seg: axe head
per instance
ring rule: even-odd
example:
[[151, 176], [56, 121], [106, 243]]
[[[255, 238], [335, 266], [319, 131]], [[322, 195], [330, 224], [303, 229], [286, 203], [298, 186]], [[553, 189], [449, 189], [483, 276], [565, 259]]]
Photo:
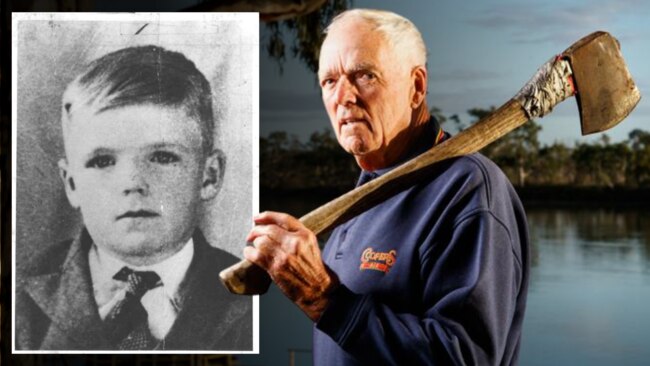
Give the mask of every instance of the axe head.
[[620, 51], [619, 42], [607, 32], [595, 32], [578, 41], [566, 50], [562, 56], [569, 60], [572, 69], [577, 101], [580, 113], [582, 133], [584, 135], [606, 130], [616, 125], [628, 115], [640, 100], [640, 93], [630, 75]]

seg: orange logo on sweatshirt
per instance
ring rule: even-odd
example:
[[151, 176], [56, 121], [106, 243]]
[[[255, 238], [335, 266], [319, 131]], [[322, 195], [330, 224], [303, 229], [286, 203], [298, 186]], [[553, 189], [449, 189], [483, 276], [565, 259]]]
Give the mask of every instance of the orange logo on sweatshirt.
[[367, 247], [363, 252], [360, 259], [361, 263], [359, 269], [362, 270], [374, 270], [383, 272], [387, 274], [394, 264], [396, 260], [397, 253], [396, 250], [391, 250], [388, 252], [380, 252], [374, 251], [371, 247]]

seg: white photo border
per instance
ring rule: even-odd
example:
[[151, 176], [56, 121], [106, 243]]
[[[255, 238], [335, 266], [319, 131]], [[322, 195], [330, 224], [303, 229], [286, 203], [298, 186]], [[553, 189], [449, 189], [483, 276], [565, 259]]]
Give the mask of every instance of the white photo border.
[[[18, 121], [18, 58], [20, 50], [18, 46], [18, 25], [24, 21], [38, 21], [59, 23], [69, 22], [145, 22], [170, 25], [176, 22], [218, 22], [234, 21], [240, 25], [239, 38], [232, 41], [246, 48], [242, 55], [248, 59], [243, 64], [248, 66], [243, 79], [249, 84], [250, 95], [235, 95], [227, 100], [231, 107], [223, 121], [240, 125], [232, 131], [246, 129], [247, 139], [231, 135], [222, 125], [216, 144], [237, 144], [250, 152], [247, 158], [251, 167], [241, 171], [245, 179], [250, 178], [250, 182], [238, 182], [247, 186], [246, 190], [251, 204], [244, 207], [236, 202], [239, 192], [236, 181], [230, 183], [226, 179], [212, 211], [207, 213], [202, 223], [211, 222], [225, 216], [231, 218], [231, 214], [224, 213], [223, 207], [230, 209], [234, 206], [245, 213], [239, 221], [248, 223], [230, 233], [229, 240], [231, 247], [222, 248], [241, 258], [245, 234], [252, 225], [251, 216], [259, 211], [259, 13], [12, 13], [12, 131], [12, 192], [12, 286], [12, 353], [17, 354], [204, 354], [259, 354], [259, 296], [252, 296], [253, 312], [253, 347], [251, 351], [229, 350], [176, 350], [134, 351], [102, 350], [91, 351], [55, 350], [51, 351], [37, 350], [15, 350], [15, 319], [17, 214], [16, 216], [17, 181]], [[241, 103], [250, 105], [251, 110], [247, 112], [250, 117], [246, 120], [226, 118], [237, 113], [234, 109], [247, 107]], [[175, 46], [173, 50], [183, 52], [203, 72], [201, 65], [204, 60], [197, 59]], [[226, 149], [227, 162], [226, 175], [237, 168], [233, 164], [233, 160]], [[222, 286], [217, 279], [215, 274], [215, 286]], [[206, 238], [210, 242], [210, 233], [205, 233]], [[62, 193], [62, 185], [58, 179], [55, 184], [59, 184]], [[223, 197], [228, 194], [232, 196], [229, 200]], [[54, 108], [60, 110], [60, 101]], [[219, 97], [218, 92], [213, 96], [213, 100]], [[47, 122], [60, 124], [59, 120]], [[21, 185], [25, 178], [20, 176]], [[165, 43], [159, 45], [166, 47]], [[213, 80], [207, 75], [209, 81]]]

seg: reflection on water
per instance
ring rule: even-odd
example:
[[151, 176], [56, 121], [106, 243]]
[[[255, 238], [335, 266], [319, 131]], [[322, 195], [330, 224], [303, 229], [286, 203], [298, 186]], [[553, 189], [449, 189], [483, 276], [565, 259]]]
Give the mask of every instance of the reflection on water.
[[[527, 211], [530, 226], [532, 263], [529, 295], [519, 364], [526, 366], [569, 365], [650, 365], [650, 211], [639, 209], [611, 210], [562, 209], [531, 209]], [[311, 325], [307, 318], [273, 286], [270, 292], [261, 298], [260, 329], [261, 355], [241, 357], [241, 365], [288, 365], [290, 358], [289, 349], [311, 349]], [[312, 365], [308, 354], [302, 354], [295, 358], [296, 365]], [[297, 201], [294, 214], [302, 214], [310, 208], [306, 202], [302, 207]]]
[[528, 211], [532, 248], [532, 263], [530, 287], [520, 360], [522, 365], [647, 365], [650, 358], [648, 339], [650, 335], [650, 220], [650, 213], [642, 210], [596, 210], [539, 209]]

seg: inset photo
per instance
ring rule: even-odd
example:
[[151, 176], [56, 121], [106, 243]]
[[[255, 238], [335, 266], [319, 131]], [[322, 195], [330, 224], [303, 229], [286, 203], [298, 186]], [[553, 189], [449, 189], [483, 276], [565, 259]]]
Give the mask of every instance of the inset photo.
[[252, 215], [258, 211], [258, 163], [259, 21], [257, 13], [179, 13], [117, 14], [13, 13], [13, 29], [13, 122], [13, 352], [18, 353], [259, 353], [258, 297], [232, 295], [220, 282], [218, 273], [241, 259]]

